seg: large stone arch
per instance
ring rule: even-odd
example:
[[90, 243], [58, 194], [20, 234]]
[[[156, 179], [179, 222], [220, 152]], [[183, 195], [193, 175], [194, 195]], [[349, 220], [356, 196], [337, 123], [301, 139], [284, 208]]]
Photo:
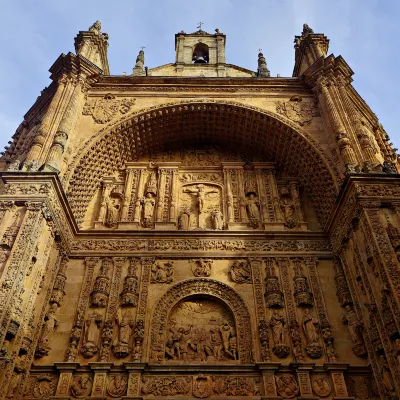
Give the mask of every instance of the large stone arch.
[[155, 307], [150, 326], [151, 331], [150, 340], [150, 356], [149, 358], [151, 363], [159, 363], [158, 356], [163, 351], [166, 341], [166, 326], [169, 313], [177, 303], [183, 299], [196, 295], [210, 296], [216, 298], [224, 303], [232, 312], [234, 316], [238, 335], [238, 350], [240, 363], [248, 363], [252, 362], [252, 347], [251, 317], [246, 303], [238, 293], [228, 285], [212, 279], [200, 278], [186, 280], [178, 283], [172, 287], [160, 298]]
[[75, 155], [63, 178], [71, 206], [78, 223], [81, 224], [91, 198], [99, 187], [101, 177], [112, 173], [129, 161], [136, 161], [139, 157], [152, 152], [161, 151], [167, 148], [209, 142], [223, 146], [229, 145], [264, 153], [266, 161], [274, 161], [282, 171], [287, 171], [299, 178], [314, 205], [320, 225], [324, 226], [332, 209], [338, 188], [339, 178], [332, 162], [318, 143], [303, 130], [289, 120], [271, 112], [237, 103], [219, 100], [188, 100], [177, 103], [170, 103], [149, 108], [125, 117], [109, 125], [95, 134], [76, 150]]

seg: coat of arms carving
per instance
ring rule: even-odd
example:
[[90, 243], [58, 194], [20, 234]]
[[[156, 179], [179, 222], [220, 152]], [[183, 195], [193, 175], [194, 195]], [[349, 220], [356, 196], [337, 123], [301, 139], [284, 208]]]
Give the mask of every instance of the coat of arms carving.
[[101, 99], [92, 99], [88, 100], [83, 109], [83, 115], [91, 115], [96, 123], [101, 124], [107, 123], [117, 116], [117, 114], [125, 115], [131, 110], [131, 106], [135, 103], [135, 99], [129, 98], [124, 98], [120, 99], [111, 94], [107, 94]]
[[317, 107], [314, 101], [303, 101], [302, 96], [293, 96], [289, 101], [276, 101], [276, 112], [286, 117], [301, 126], [309, 125], [312, 121], [312, 118], [320, 115]]

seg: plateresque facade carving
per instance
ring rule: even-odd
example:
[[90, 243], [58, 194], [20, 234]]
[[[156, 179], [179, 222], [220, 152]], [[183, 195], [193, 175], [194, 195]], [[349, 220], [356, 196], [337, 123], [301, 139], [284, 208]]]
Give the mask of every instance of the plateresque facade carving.
[[295, 64], [292, 78], [271, 78], [263, 52], [254, 60], [257, 73], [225, 62], [225, 35], [217, 29], [213, 35], [202, 30], [176, 33], [176, 62], [145, 71], [145, 52], [140, 50], [131, 75], [111, 76], [107, 57], [108, 37], [97, 20], [87, 31], [80, 31], [75, 40], [75, 53], [62, 54], [50, 69], [52, 82], [25, 116], [0, 161], [0, 399], [100, 398], [105, 399], [171, 398], [334, 399], [397, 399], [400, 394], [400, 199], [400, 178], [396, 154], [382, 125], [351, 85], [353, 73], [342, 57], [327, 56], [329, 40], [304, 24], [302, 34], [295, 37]]

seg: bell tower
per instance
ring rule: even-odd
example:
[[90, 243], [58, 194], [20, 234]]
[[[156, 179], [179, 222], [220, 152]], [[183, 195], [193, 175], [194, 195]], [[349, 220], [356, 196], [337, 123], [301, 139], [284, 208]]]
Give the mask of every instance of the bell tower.
[[200, 23], [196, 32], [188, 34], [183, 31], [175, 35], [176, 65], [177, 72], [182, 75], [186, 75], [190, 71], [191, 76], [213, 76], [226, 77], [226, 66], [225, 51], [226, 37], [219, 29], [215, 29], [215, 34], [211, 34], [206, 32], [201, 29], [202, 23]]

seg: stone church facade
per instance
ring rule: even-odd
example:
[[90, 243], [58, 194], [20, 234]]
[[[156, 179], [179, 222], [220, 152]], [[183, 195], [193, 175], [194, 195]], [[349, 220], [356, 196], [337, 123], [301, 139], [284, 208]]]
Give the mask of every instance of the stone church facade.
[[271, 77], [263, 54], [259, 53], [257, 73], [225, 62], [225, 35], [217, 29], [212, 35], [200, 29], [190, 35], [182, 31], [175, 35], [176, 62], [151, 69], [144, 68], [144, 53], [141, 49], [131, 75], [111, 76], [107, 58], [108, 36], [97, 22], [74, 38], [76, 53], [62, 54], [51, 67], [51, 82], [25, 116], [1, 159], [0, 218], [0, 399], [176, 399], [180, 398], [317, 399], [398, 399], [400, 391], [400, 178], [396, 153], [378, 119], [351, 85], [353, 72], [341, 56], [328, 55], [328, 38], [304, 25], [302, 34], [295, 37], [295, 64], [292, 78]]

